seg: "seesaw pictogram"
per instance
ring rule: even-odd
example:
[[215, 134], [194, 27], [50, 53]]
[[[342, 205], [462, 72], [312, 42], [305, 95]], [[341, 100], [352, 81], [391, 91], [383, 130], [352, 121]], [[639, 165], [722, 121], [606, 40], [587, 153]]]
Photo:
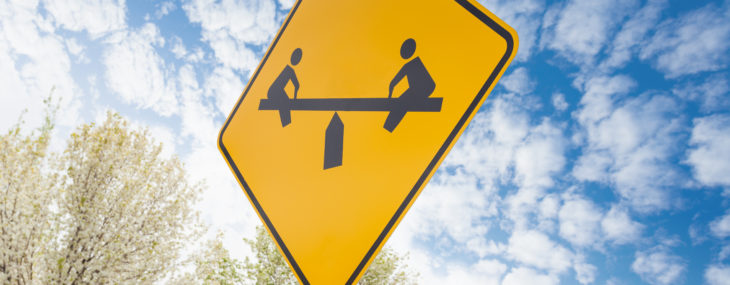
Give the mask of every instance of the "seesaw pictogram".
[[[286, 66], [269, 88], [266, 99], [261, 99], [258, 110], [273, 110], [279, 112], [282, 127], [285, 127], [291, 123], [291, 111], [335, 111], [325, 132], [325, 142], [324, 169], [341, 166], [343, 154], [344, 125], [337, 112], [351, 111], [380, 112], [388, 112], [383, 128], [392, 133], [408, 112], [440, 112], [443, 98], [429, 98], [435, 89], [435, 83], [419, 57], [413, 58], [402, 67], [390, 82], [388, 98], [297, 98], [300, 85], [292, 66], [296, 66], [302, 59], [302, 50], [298, 48], [292, 52], [291, 65]], [[416, 48], [415, 40], [408, 39], [403, 42], [400, 52], [403, 59], [408, 59], [412, 57]], [[393, 98], [392, 94], [395, 87], [403, 78], [407, 79], [408, 87], [399, 97]], [[288, 82], [292, 83], [294, 90], [293, 98], [289, 97], [284, 89]]]

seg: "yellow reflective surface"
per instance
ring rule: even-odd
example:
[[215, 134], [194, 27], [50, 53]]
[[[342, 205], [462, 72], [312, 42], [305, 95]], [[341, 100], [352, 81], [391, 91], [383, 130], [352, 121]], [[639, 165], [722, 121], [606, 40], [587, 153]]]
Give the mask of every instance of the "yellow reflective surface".
[[[357, 280], [369, 263], [403, 216], [395, 214], [400, 207], [404, 213], [416, 197], [456, 139], [488, 94], [516, 52], [517, 36], [513, 30], [474, 1], [396, 1], [390, 0], [344, 1], [305, 0], [298, 2], [243, 94], [220, 134], [220, 149], [271, 233], [273, 228], [291, 257], [288, 262], [300, 268], [299, 280], [314, 284], [339, 284]], [[387, 98], [390, 82], [404, 64], [418, 56], [437, 85], [430, 98], [444, 98], [440, 112], [408, 112], [392, 133], [383, 128], [388, 112], [338, 111], [344, 126], [342, 165], [323, 170], [325, 132], [334, 111], [291, 111], [291, 123], [283, 128], [277, 110], [259, 110], [260, 100], [266, 98], [271, 85], [287, 65], [293, 69], [299, 82], [298, 98]], [[472, 6], [511, 35], [515, 46], [509, 51], [508, 41], [465, 6]], [[408, 59], [400, 58], [401, 43], [410, 38], [416, 41], [415, 55]], [[302, 49], [301, 61], [294, 66], [291, 62], [292, 51]], [[394, 97], [409, 87], [405, 79], [395, 87]], [[293, 97], [294, 86], [289, 82], [284, 90]], [[485, 87], [491, 75], [493, 81]]]

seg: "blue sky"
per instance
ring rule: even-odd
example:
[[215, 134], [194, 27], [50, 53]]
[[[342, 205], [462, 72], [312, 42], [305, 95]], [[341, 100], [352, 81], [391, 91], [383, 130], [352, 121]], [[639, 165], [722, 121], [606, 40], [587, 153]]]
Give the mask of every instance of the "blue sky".
[[[479, 2], [516, 29], [521, 39], [517, 57], [387, 244], [410, 257], [411, 268], [420, 272], [423, 284], [730, 284], [730, 77], [730, 1], [600, 0], [582, 1], [494, 0]], [[44, 99], [51, 91], [61, 104], [53, 149], [63, 149], [63, 139], [76, 125], [101, 118], [108, 109], [120, 112], [138, 126], [150, 128], [155, 137], [166, 144], [166, 153], [180, 155], [194, 180], [207, 180], [208, 189], [198, 207], [212, 231], [224, 231], [226, 247], [238, 258], [250, 254], [240, 238], [251, 237], [258, 220], [215, 147], [216, 134], [292, 5], [293, 0], [266, 1], [114, 1], [92, 0], [72, 1], [0, 0], [0, 109], [0, 130], [7, 130], [24, 110], [28, 127], [40, 125]]]

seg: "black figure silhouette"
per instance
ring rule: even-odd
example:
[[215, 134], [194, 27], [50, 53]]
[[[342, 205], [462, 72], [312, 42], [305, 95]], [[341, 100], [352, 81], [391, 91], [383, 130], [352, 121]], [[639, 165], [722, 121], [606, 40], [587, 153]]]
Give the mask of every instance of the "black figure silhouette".
[[[289, 65], [287, 65], [274, 81], [268, 90], [267, 98], [284, 106], [291, 99], [286, 93], [285, 88], [287, 83], [291, 81], [294, 87], [294, 94], [293, 98], [296, 99], [298, 91], [300, 86], [294, 69]], [[280, 109], [279, 113], [282, 125], [284, 127], [291, 123], [291, 114], [290, 110]], [[291, 59], [291, 65], [296, 66], [300, 61], [302, 57], [302, 50], [298, 48], [292, 52]]]
[[[390, 132], [392, 132], [406, 114], [407, 110], [406, 106], [411, 105], [416, 102], [422, 101], [431, 95], [435, 89], [435, 83], [422, 62], [420, 58], [416, 56], [402, 67], [392, 80], [389, 87], [389, 93], [388, 98], [392, 98], [393, 88], [406, 76], [408, 83], [408, 89], [399, 96], [400, 101], [392, 110], [385, 121], [384, 128]], [[403, 42], [400, 52], [402, 58], [407, 59], [414, 55], [416, 47], [416, 41], [410, 38]]]

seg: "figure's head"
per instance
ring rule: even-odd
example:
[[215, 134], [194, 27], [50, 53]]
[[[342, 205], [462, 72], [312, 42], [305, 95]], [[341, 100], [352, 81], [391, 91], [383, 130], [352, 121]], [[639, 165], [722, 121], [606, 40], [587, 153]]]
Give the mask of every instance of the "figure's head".
[[302, 50], [299, 48], [298, 48], [294, 50], [291, 56], [291, 63], [292, 65], [296, 65], [301, 61], [302, 55]]
[[411, 57], [414, 53], [416, 48], [416, 42], [411, 37], [403, 42], [400, 52], [401, 56], [403, 59], [407, 59]]

